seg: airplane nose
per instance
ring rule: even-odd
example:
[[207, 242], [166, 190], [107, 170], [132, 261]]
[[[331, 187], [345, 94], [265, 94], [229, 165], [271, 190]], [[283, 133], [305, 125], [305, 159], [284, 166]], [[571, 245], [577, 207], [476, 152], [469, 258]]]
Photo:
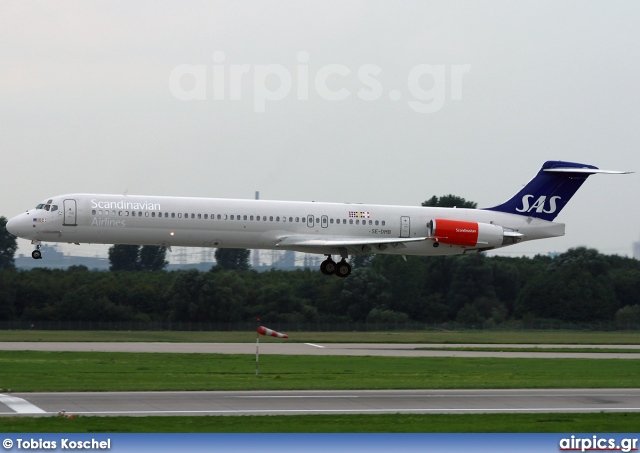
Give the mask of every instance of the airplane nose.
[[19, 236], [20, 231], [19, 224], [20, 226], [20, 221], [15, 217], [7, 221], [5, 228], [8, 232], [15, 236]]

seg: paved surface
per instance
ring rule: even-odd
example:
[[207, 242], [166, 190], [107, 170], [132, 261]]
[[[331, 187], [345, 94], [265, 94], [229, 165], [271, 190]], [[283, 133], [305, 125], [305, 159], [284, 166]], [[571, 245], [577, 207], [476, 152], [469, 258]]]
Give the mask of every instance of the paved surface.
[[540, 390], [409, 390], [387, 391], [318, 391], [192, 392], [93, 392], [71, 393], [18, 393], [10, 395], [0, 394], [0, 415], [52, 415], [64, 410], [68, 414], [94, 416], [116, 416], [239, 415], [351, 414], [400, 413], [480, 413], [595, 412], [640, 411], [640, 389], [570, 389]]
[[[540, 348], [599, 348], [604, 350], [613, 348], [636, 349], [638, 353], [546, 352], [505, 352], [500, 350], [507, 348], [531, 348], [535, 345], [457, 344], [395, 344], [331, 343], [317, 344], [284, 342], [260, 342], [260, 354], [306, 355], [386, 356], [459, 357], [536, 358], [586, 358], [609, 359], [640, 359], [640, 345], [541, 345]], [[76, 351], [114, 352], [185, 353], [250, 354], [255, 354], [256, 343], [170, 343], [156, 342], [152, 343], [134, 342], [0, 342], [0, 350]], [[453, 348], [479, 347], [496, 349], [493, 351], [457, 351]], [[425, 350], [425, 348], [441, 348], [437, 350]]]

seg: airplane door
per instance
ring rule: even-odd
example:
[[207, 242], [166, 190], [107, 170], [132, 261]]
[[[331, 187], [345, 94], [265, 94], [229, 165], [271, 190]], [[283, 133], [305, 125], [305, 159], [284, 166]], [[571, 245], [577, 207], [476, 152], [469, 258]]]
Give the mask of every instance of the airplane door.
[[72, 199], [65, 199], [63, 202], [64, 215], [63, 220], [63, 226], [77, 226], [76, 209], [77, 208], [76, 204], [76, 200]]
[[309, 228], [313, 228], [314, 226], [314, 216], [312, 215], [308, 215], [307, 218], [307, 225]]
[[402, 216], [401, 219], [401, 232], [400, 237], [404, 237], [406, 238], [410, 237], [410, 217], [406, 216]]
[[323, 228], [327, 228], [328, 226], [328, 217], [327, 215], [323, 215], [321, 218], [321, 227]]

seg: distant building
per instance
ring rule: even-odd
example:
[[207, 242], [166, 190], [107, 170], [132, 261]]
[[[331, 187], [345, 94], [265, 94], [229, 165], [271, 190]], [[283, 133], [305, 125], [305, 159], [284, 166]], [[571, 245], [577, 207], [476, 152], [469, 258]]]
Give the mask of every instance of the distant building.
[[33, 259], [30, 255], [28, 256], [21, 254], [15, 259], [15, 266], [19, 269], [29, 270], [36, 268], [62, 269], [66, 269], [71, 266], [85, 266], [91, 270], [109, 270], [110, 264], [108, 258], [96, 258], [80, 256], [68, 256], [58, 250], [57, 246], [43, 244], [41, 248], [43, 259]]

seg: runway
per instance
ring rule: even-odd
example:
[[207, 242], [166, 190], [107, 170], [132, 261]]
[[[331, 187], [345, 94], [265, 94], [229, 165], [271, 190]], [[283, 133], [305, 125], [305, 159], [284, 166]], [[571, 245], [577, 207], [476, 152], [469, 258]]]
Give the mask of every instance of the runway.
[[[402, 344], [380, 343], [328, 343], [318, 344], [285, 342], [260, 342], [260, 354], [293, 355], [323, 355], [368, 356], [425, 357], [483, 357], [506, 358], [579, 358], [602, 359], [640, 359], [640, 345], [539, 345], [546, 349], [571, 348], [578, 349], [585, 348], [602, 350], [603, 352], [538, 352], [504, 351], [502, 349], [531, 348], [536, 345], [516, 344], [509, 345], [487, 344]], [[0, 350], [70, 351], [77, 352], [113, 352], [176, 353], [241, 354], [255, 354], [256, 343], [182, 343], [148, 342], [0, 342]], [[604, 352], [614, 348], [618, 349], [637, 350], [637, 353]], [[460, 351], [455, 348], [490, 348], [490, 351]]]
[[97, 392], [0, 394], [0, 415], [52, 416], [64, 411], [68, 414], [87, 416], [173, 416], [202, 415], [216, 416], [328, 414], [430, 414], [507, 413], [596, 412], [640, 411], [640, 389], [512, 389], [508, 390], [430, 390], [360, 391], [271, 391], [179, 392]]

